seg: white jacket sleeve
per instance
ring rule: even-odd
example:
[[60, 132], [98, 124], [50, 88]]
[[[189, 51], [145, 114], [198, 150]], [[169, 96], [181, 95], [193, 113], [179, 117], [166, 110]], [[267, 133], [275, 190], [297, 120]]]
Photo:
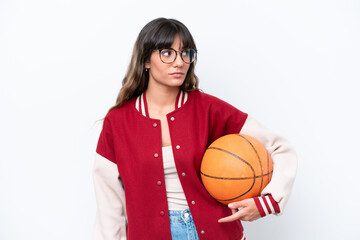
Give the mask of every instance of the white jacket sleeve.
[[116, 164], [96, 153], [93, 172], [93, 176], [97, 206], [94, 234], [94, 240], [126, 240], [126, 218], [125, 197], [124, 190], [120, 181], [117, 166]]
[[288, 201], [295, 178], [297, 169], [297, 157], [295, 151], [286, 139], [270, 131], [263, 127], [252, 117], [248, 116], [240, 133], [253, 137], [262, 143], [266, 148], [271, 156], [273, 163], [273, 173], [272, 178], [268, 185], [262, 191], [261, 195], [271, 194], [274, 199], [278, 204], [280, 208], [280, 214], [282, 213]]

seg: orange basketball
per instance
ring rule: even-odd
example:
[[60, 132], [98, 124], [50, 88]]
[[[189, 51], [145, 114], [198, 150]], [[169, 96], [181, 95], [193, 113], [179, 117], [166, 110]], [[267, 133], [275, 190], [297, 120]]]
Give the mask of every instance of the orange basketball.
[[262, 144], [254, 138], [243, 134], [231, 134], [222, 137], [213, 142], [207, 149], [203, 157], [200, 170], [202, 181], [209, 194], [218, 201], [224, 204], [258, 196], [265, 187], [271, 180], [273, 169], [272, 161], [268, 152]]

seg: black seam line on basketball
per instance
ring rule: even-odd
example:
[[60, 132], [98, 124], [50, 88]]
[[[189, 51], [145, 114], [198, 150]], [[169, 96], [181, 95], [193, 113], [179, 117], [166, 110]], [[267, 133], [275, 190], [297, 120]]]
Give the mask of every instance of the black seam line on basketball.
[[[230, 155], [238, 159], [243, 162], [247, 165], [249, 166], [253, 173], [253, 182], [250, 188], [244, 193], [239, 196], [235, 197], [234, 199], [241, 197], [242, 196], [246, 194], [251, 191], [255, 184], [256, 178], [255, 180], [256, 173], [255, 175], [255, 171], [251, 165], [252, 164], [250, 164], [246, 161], [240, 157], [224, 149], [219, 148], [215, 147], [210, 147], [207, 149], [212, 149], [221, 151]], [[222, 201], [227, 201], [225, 200], [219, 200]], [[232, 200], [233, 200], [233, 199], [229, 199]]]
[[[263, 169], [263, 168], [260, 157], [257, 151], [251, 142], [245, 137], [239, 134], [236, 136], [238, 136], [246, 140], [251, 146], [255, 152], [257, 156], [260, 167], [261, 173], [262, 176], [264, 172]], [[262, 189], [263, 183], [263, 177], [261, 180], [261, 184], [260, 189]], [[259, 194], [260, 196], [260, 193]]]
[[[251, 142], [245, 137], [241, 135], [237, 135], [240, 137], [246, 140], [251, 146], [255, 152], [257, 156], [259, 162], [261, 173], [262, 176], [264, 172], [263, 170], [262, 161], [261, 163], [260, 157], [257, 151]], [[261, 184], [260, 189], [262, 189], [263, 183], [263, 177], [261, 180]], [[260, 192], [259, 193], [260, 195]]]
[[260, 178], [268, 176], [273, 173], [273, 171], [266, 173], [268, 174], [259, 175], [261, 176], [247, 177], [238, 178], [224, 177], [219, 177], [208, 175], [200, 171], [200, 174], [210, 178], [225, 180], [246, 180], [256, 178]]

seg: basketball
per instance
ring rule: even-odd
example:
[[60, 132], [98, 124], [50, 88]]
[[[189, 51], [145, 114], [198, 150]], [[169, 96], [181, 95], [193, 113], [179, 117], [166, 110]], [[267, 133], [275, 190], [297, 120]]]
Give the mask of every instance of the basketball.
[[216, 140], [209, 146], [205, 152], [201, 163], [200, 172], [203, 185], [211, 196], [218, 201], [224, 204], [258, 196], [265, 187], [270, 181], [272, 176], [273, 168], [271, 157], [266, 149], [259, 141], [252, 137], [241, 134], [229, 134]]

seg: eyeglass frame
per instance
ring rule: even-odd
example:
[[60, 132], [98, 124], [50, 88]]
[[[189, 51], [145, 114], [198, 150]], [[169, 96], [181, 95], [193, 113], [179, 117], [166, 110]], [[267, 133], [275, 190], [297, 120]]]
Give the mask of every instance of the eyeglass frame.
[[[198, 53], [196, 49], [190, 49], [179, 51], [174, 50], [176, 49], [170, 48], [161, 48], [163, 49], [158, 49], [152, 50], [154, 51], [152, 52], [157, 51], [159, 52], [159, 56], [161, 61], [166, 64], [170, 64], [174, 62], [175, 62], [175, 61], [177, 57], [178, 53], [180, 53], [181, 58], [184, 63], [189, 64], [193, 63], [196, 60], [197, 56]], [[168, 63], [163, 61], [161, 57], [161, 51], [163, 50], [171, 50], [175, 51], [176, 54], [174, 59], [173, 61]], [[184, 52], [188, 50], [194, 50], [195, 54], [194, 60], [192, 62], [188, 62], [190, 63], [184, 61], [182, 54]]]

